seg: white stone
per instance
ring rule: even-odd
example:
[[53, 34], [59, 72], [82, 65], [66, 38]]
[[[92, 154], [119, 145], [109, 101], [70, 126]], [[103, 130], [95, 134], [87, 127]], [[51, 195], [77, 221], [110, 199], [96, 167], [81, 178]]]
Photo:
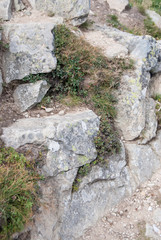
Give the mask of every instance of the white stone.
[[128, 0], [107, 0], [108, 5], [109, 3], [110, 8], [115, 10], [119, 12], [123, 12], [121, 11], [125, 10], [126, 6], [130, 3], [129, 2]]
[[45, 108], [45, 110], [48, 114], [49, 113], [53, 111], [53, 108]]
[[0, 0], [0, 19], [5, 20], [10, 20], [11, 16], [11, 12], [12, 0]]

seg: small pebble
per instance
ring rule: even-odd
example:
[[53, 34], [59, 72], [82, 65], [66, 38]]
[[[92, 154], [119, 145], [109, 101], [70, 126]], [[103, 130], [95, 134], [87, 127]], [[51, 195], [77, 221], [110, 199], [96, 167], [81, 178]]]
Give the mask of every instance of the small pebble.
[[49, 113], [53, 111], [53, 108], [45, 108], [45, 110], [48, 114]]
[[64, 109], [63, 111], [62, 109], [58, 114], [61, 116], [63, 116], [65, 113]]

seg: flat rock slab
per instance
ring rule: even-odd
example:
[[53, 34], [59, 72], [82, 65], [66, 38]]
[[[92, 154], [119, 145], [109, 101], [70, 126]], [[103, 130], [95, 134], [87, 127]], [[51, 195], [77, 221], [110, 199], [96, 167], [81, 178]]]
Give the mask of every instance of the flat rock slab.
[[54, 37], [52, 31], [55, 25], [55, 24], [50, 21], [40, 22], [33, 23], [35, 22], [23, 23], [19, 24], [17, 23], [3, 24], [3, 32], [5, 37], [9, 42], [9, 49], [3, 55], [3, 59], [2, 64], [4, 75], [4, 80], [8, 83], [12, 81], [12, 80], [21, 79], [30, 74], [45, 73], [49, 72], [56, 68], [56, 59], [53, 53], [54, 49]]
[[130, 3], [129, 2], [128, 0], [107, 0], [108, 5], [109, 3], [110, 8], [115, 10], [119, 12], [123, 12], [121, 11], [125, 10], [126, 6]]
[[5, 20], [10, 20], [11, 16], [11, 9], [12, 1], [10, 0], [0, 0], [0, 19]]
[[111, 59], [115, 58], [116, 57], [121, 57], [123, 58], [127, 56], [128, 54], [128, 49], [124, 46], [121, 44], [117, 42], [113, 39], [108, 37], [100, 31], [89, 31], [84, 33], [85, 40], [87, 41], [94, 46], [100, 48], [105, 56]]
[[2, 138], [6, 146], [10, 146], [14, 148], [18, 148], [26, 144], [39, 144], [47, 146], [48, 152], [46, 162], [46, 164], [43, 168], [44, 175], [49, 176], [54, 176], [63, 171], [67, 171], [72, 168], [81, 166], [92, 161], [96, 158], [97, 154], [94, 143], [94, 137], [96, 136], [99, 129], [99, 118], [90, 110], [85, 110], [87, 111], [70, 114], [67, 114], [63, 116], [55, 115], [50, 117], [21, 119], [9, 127], [3, 129], [3, 133]]
[[40, 0], [29, 0], [30, 3], [32, 7], [38, 10], [47, 12], [48, 14], [58, 16], [62, 16], [63, 18], [71, 21], [74, 26], [79, 25], [86, 21], [87, 17], [89, 13], [90, 7], [90, 0], [60, 0], [46, 0], [48, 1]]
[[49, 89], [50, 87], [47, 83], [46, 81], [39, 81], [35, 83], [23, 84], [19, 85], [15, 90], [13, 95], [15, 103], [19, 108], [21, 112], [22, 112], [31, 108], [37, 104], [37, 103], [41, 102], [42, 98], [44, 97], [46, 93]]

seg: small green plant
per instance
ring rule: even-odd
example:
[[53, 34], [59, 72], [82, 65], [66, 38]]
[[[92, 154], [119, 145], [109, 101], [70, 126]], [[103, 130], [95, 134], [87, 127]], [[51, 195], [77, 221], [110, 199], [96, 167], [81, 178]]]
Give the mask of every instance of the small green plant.
[[111, 26], [118, 29], [122, 31], [128, 32], [128, 33], [140, 35], [141, 34], [137, 31], [133, 29], [131, 29], [127, 27], [120, 23], [117, 16], [115, 15], [109, 15], [107, 21]]
[[39, 106], [43, 105], [41, 106], [48, 107], [50, 105], [52, 98], [51, 100], [51, 96], [45, 96], [42, 100], [40, 104], [39, 105]]
[[151, 8], [157, 12], [157, 13], [161, 15], [161, 1], [159, 0], [152, 0], [152, 3]]
[[158, 28], [151, 19], [151, 18], [147, 16], [145, 20], [144, 19], [144, 23], [146, 30], [147, 34], [151, 35], [152, 36], [157, 39], [161, 39], [161, 29]]
[[84, 30], [88, 30], [93, 24], [94, 22], [90, 20], [87, 20], [87, 21], [83, 23], [80, 27], [80, 29]]
[[34, 83], [40, 80], [47, 80], [46, 75], [47, 74], [31, 74], [27, 76], [22, 79], [24, 82]]
[[23, 229], [25, 223], [26, 223], [31, 219], [32, 215], [32, 207], [35, 203], [37, 198], [36, 195], [36, 189], [35, 187], [36, 181], [41, 178], [35, 172], [33, 163], [27, 161], [27, 159], [21, 154], [17, 153], [14, 149], [10, 148], [0, 148], [0, 240], [9, 240], [12, 234]]

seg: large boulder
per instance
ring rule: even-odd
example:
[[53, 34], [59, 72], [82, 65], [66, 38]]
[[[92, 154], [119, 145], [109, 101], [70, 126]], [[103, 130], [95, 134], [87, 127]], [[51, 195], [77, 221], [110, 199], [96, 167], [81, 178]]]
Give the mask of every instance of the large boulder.
[[4, 80], [8, 83], [16, 79], [22, 79], [26, 76], [30, 74], [45, 73], [49, 72], [56, 68], [56, 59], [53, 53], [54, 47], [54, 37], [52, 31], [55, 25], [56, 19], [46, 19], [46, 21], [42, 22], [41, 21], [37, 22], [19, 23], [13, 23], [3, 24], [3, 32], [5, 39], [7, 39], [9, 43], [9, 49], [4, 52], [2, 61], [2, 65], [4, 76]]
[[107, 0], [108, 5], [109, 3], [110, 8], [115, 10], [119, 12], [123, 12], [121, 11], [125, 10], [126, 6], [128, 6], [129, 2], [128, 0]]
[[29, 0], [30, 3], [32, 7], [38, 10], [47, 12], [48, 14], [58, 16], [62, 16], [64, 19], [69, 20], [71, 21], [73, 25], [80, 25], [84, 22], [85, 22], [89, 13], [90, 7], [90, 0], [60, 0], [62, 1], [56, 0], [46, 0], [48, 1], [40, 0]]
[[5, 20], [10, 20], [11, 16], [11, 10], [12, 4], [12, 0], [0, 0], [0, 19]]
[[47, 82], [42, 80], [35, 83], [23, 84], [19, 85], [15, 90], [13, 95], [15, 103], [19, 108], [21, 112], [22, 112], [31, 108], [41, 101], [50, 87], [47, 83]]

